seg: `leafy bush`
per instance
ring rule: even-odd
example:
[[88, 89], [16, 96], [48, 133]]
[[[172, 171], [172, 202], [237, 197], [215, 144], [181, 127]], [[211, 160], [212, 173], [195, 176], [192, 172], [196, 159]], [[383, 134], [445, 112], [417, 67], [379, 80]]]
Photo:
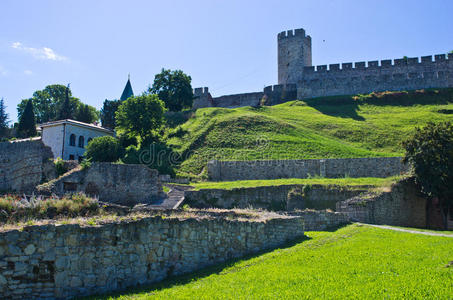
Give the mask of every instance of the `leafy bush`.
[[57, 177], [58, 177], [64, 174], [68, 171], [65, 165], [63, 160], [59, 157], [54, 161], [54, 163], [57, 175]]
[[114, 162], [118, 160], [123, 157], [124, 153], [124, 149], [121, 145], [119, 140], [113, 137], [109, 136], [105, 136], [96, 138], [89, 142], [86, 148], [86, 155], [87, 159], [89, 159], [94, 162]]
[[167, 174], [175, 177], [175, 167], [180, 164], [181, 158], [179, 154], [175, 152], [169, 147], [162, 143], [150, 143], [149, 145], [143, 146], [139, 148], [135, 146], [131, 146], [126, 149], [126, 153], [122, 161], [129, 164], [144, 164], [153, 169], [157, 169], [160, 174]]

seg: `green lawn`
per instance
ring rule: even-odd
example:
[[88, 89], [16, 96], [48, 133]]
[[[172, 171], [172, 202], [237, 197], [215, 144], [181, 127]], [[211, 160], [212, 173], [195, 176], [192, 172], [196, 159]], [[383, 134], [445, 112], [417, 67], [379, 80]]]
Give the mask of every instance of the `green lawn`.
[[307, 232], [309, 239], [287, 248], [277, 250], [248, 259], [218, 267], [209, 268], [197, 273], [173, 279], [144, 289], [131, 291], [118, 296], [104, 297], [106, 299], [311, 299], [315, 298], [336, 299], [453, 299], [453, 266], [445, 267], [453, 258], [453, 238], [428, 236], [400, 232], [356, 225], [351, 225], [334, 232]]
[[299, 185], [333, 185], [346, 187], [363, 186], [381, 187], [390, 185], [400, 179], [402, 177], [396, 176], [395, 177], [383, 178], [374, 178], [370, 177], [366, 178], [321, 178], [299, 179], [286, 179], [264, 180], [246, 180], [234, 181], [212, 182], [197, 182], [189, 184], [197, 190], [204, 189], [223, 189], [230, 190], [236, 188], [267, 186], [290, 185], [298, 184]]
[[353, 97], [333, 97], [289, 102], [279, 105], [260, 108], [245, 107], [233, 109], [217, 108], [200, 109], [186, 122], [167, 134], [169, 144], [185, 158], [178, 171], [180, 175], [198, 175], [203, 169], [209, 159], [234, 160], [277, 159], [338, 158], [392, 156], [400, 156], [403, 152], [401, 141], [409, 136], [416, 126], [423, 126], [429, 121], [440, 121], [453, 120], [453, 88], [438, 91], [399, 93], [389, 93], [378, 96], [369, 95]]

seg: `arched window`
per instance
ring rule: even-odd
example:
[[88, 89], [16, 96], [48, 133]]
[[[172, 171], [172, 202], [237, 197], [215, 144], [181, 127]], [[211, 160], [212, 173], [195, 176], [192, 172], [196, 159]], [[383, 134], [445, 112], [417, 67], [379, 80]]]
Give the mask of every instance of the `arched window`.
[[79, 136], [78, 147], [83, 148], [84, 146], [84, 138], [83, 136]]
[[75, 146], [76, 144], [76, 138], [75, 134], [71, 134], [70, 137], [70, 146]]
[[91, 136], [89, 139], [88, 137], [87, 144], [89, 144], [92, 139]]

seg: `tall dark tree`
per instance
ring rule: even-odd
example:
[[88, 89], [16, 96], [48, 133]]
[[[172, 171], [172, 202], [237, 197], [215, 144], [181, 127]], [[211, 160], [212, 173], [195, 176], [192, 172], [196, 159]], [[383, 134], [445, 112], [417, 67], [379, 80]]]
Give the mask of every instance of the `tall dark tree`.
[[36, 128], [36, 122], [34, 113], [33, 108], [33, 101], [29, 100], [23, 112], [20, 117], [18, 127], [18, 135], [23, 138], [36, 136], [37, 135]]
[[[17, 107], [19, 119], [24, 110], [28, 100], [32, 100], [37, 124], [38, 123], [42, 123], [50, 121], [57, 120], [59, 113], [60, 108], [62, 107], [64, 102], [66, 98], [67, 87], [63, 85], [55, 84], [46, 86], [43, 90], [39, 90], [34, 92], [32, 98], [22, 100]], [[81, 102], [78, 98], [73, 97], [70, 88], [69, 91], [69, 96], [70, 102], [71, 112], [74, 113]]]
[[60, 109], [59, 110], [58, 119], [73, 119], [73, 113], [74, 111], [71, 106], [69, 95], [70, 87], [69, 89], [70, 85], [69, 83], [68, 86], [66, 88], [64, 101], [63, 102]]
[[6, 107], [4, 103], [4, 99], [2, 97], [0, 100], [0, 138], [5, 138], [9, 136], [9, 118], [7, 113], [6, 112]]
[[102, 124], [102, 126], [108, 128], [113, 129], [116, 127], [115, 114], [122, 102], [121, 100], [108, 100], [106, 99], [103, 104], [103, 108], [101, 109], [100, 116]]
[[194, 96], [191, 84], [191, 77], [180, 70], [171, 71], [171, 70], [162, 69], [161, 73], [155, 75], [154, 84], [148, 89], [148, 93], [157, 94], [162, 101], [164, 101], [166, 107], [171, 111], [180, 111], [185, 108], [191, 108], [193, 103]]
[[423, 129], [417, 128], [413, 136], [403, 143], [406, 153], [404, 159], [405, 162], [410, 163], [417, 183], [421, 186], [422, 192], [428, 196], [431, 201], [436, 197], [439, 201], [440, 207], [444, 217], [444, 225], [446, 230], [448, 226], [448, 215], [451, 211], [453, 206], [453, 124], [449, 122], [445, 122], [436, 124], [431, 122], [426, 125]]

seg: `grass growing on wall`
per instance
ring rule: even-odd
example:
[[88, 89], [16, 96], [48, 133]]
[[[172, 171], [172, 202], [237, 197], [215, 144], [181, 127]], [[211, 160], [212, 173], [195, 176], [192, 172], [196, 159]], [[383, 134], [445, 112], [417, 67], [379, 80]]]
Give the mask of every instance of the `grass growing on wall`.
[[223, 189], [230, 190], [236, 188], [242, 188], [266, 186], [293, 185], [297, 184], [300, 185], [332, 185], [348, 187], [361, 186], [367, 186], [378, 187], [389, 186], [402, 177], [396, 176], [395, 177], [383, 178], [374, 178], [370, 177], [364, 178], [321, 178], [299, 179], [286, 179], [264, 180], [246, 180], [232, 181], [210, 182], [204, 182], [190, 183], [196, 190], [205, 189]]
[[186, 122], [174, 130], [177, 134], [169, 135], [168, 143], [183, 155], [184, 161], [179, 170], [180, 175], [198, 175], [203, 169], [209, 159], [234, 160], [277, 159], [342, 158], [362, 157], [399, 156], [403, 153], [401, 141], [410, 135], [416, 126], [423, 126], [429, 121], [442, 121], [453, 120], [453, 89], [445, 89], [414, 92], [374, 93], [367, 95], [322, 98], [303, 101], [293, 101], [274, 106], [259, 108], [244, 107], [235, 109], [215, 108], [200, 109]]
[[288, 248], [276, 250], [268, 253], [227, 265], [211, 268], [197, 273], [167, 281], [142, 290], [135, 290], [115, 296], [99, 297], [95, 299], [451, 299], [452, 291], [453, 266], [447, 267], [452, 260], [453, 238], [419, 235], [356, 225], [352, 225], [333, 232], [307, 232], [309, 239]]

